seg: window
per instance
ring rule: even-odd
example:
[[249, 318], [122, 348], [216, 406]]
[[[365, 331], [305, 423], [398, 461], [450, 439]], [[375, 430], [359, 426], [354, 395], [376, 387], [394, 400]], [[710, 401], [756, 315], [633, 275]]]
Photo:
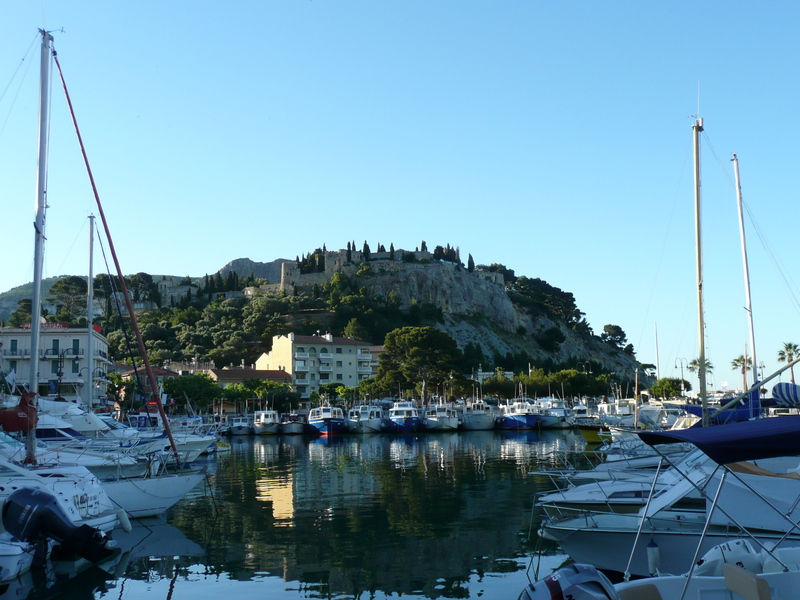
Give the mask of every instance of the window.
[[343, 376], [342, 374], [338, 374], [337, 373], [336, 378], [338, 381], [342, 381], [343, 380]]
[[316, 354], [317, 352], [316, 348], [311, 347], [309, 350], [309, 353]]
[[329, 380], [329, 374], [327, 373], [324, 373], [320, 374], [320, 379], [321, 381], [325, 381]]
[[60, 340], [56, 338], [52, 340], [52, 354], [58, 354], [59, 352], [59, 344]]
[[17, 365], [17, 361], [15, 360], [10, 360], [9, 363], [10, 370], [15, 371], [16, 371]]
[[77, 356], [79, 353], [80, 344], [80, 340], [78, 339], [73, 339], [72, 342], [72, 350], [73, 354]]
[[16, 339], [11, 339], [10, 342], [10, 352], [12, 355], [17, 353], [18, 345], [18, 340]]
[[336, 361], [336, 367], [342, 367], [343, 365], [342, 361]]
[[322, 347], [324, 348], [321, 348], [320, 353], [328, 353], [328, 349], [326, 347]]
[[56, 360], [52, 361], [51, 360], [50, 366], [51, 364], [51, 373], [56, 374], [58, 371], [58, 361], [54, 361]]
[[312, 374], [314, 373], [310, 374], [310, 380], [312, 381], [316, 380], [316, 374]]
[[76, 360], [72, 361], [72, 373], [75, 374], [79, 374], [80, 372], [80, 361]]
[[342, 348], [336, 348], [335, 351], [336, 354], [342, 354]]
[[316, 360], [310, 360], [309, 362], [309, 366], [312, 367], [316, 366], [315, 361]]
[[305, 352], [305, 348], [303, 347], [298, 347], [300, 346], [296, 347], [296, 352], [300, 353], [304, 353]]

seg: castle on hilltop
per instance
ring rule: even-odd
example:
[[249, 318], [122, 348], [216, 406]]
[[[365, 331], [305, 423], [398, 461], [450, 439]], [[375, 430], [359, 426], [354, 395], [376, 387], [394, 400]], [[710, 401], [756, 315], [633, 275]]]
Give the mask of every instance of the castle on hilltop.
[[[311, 272], [305, 271], [297, 261], [289, 261], [281, 264], [281, 279], [279, 283], [272, 283], [245, 288], [244, 292], [245, 296], [252, 296], [263, 292], [293, 294], [301, 292], [309, 292], [316, 285], [321, 285], [330, 281], [334, 274], [339, 273], [350, 276], [361, 274], [366, 265], [372, 273], [394, 273], [406, 270], [423, 268], [432, 263], [448, 265], [454, 269], [465, 270], [461, 263], [437, 259], [434, 254], [426, 250], [409, 251], [400, 249], [387, 252], [369, 252], [367, 256], [363, 251], [341, 249], [337, 251], [319, 251], [314, 254], [323, 268]], [[503, 273], [482, 271], [474, 274], [499, 285], [504, 285]]]

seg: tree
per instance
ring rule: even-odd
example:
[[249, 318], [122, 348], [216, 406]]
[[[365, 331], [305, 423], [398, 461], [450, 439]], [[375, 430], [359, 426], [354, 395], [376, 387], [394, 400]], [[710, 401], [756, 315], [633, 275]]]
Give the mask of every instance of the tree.
[[87, 283], [84, 278], [77, 276], [67, 276], [58, 279], [51, 287], [49, 293], [48, 301], [55, 304], [57, 308], [56, 314], [56, 318], [64, 321], [71, 322], [77, 320], [78, 316], [86, 310], [87, 294]]
[[732, 361], [731, 366], [733, 370], [741, 372], [743, 377], [743, 391], [748, 390], [747, 379], [747, 372], [752, 366], [752, 358], [745, 355], [741, 355]]
[[683, 381], [679, 378], [661, 378], [652, 385], [650, 386], [649, 390], [652, 395], [658, 398], [665, 399], [680, 396], [684, 389], [691, 389], [687, 382]]
[[[700, 358], [695, 358], [690, 361], [687, 368], [691, 372], [695, 373], [699, 372], [700, 364]], [[705, 359], [705, 369], [704, 369], [706, 373], [713, 373], [713, 366], [710, 360]]]
[[627, 340], [626, 335], [620, 326], [616, 325], [608, 324], [604, 325], [603, 332], [600, 337], [604, 341], [609, 343], [622, 350], [626, 345]]
[[473, 258], [471, 254], [469, 254], [468, 257], [468, 262], [467, 269], [470, 273], [474, 272], [475, 268], [475, 264]]
[[450, 379], [452, 372], [457, 372], [456, 365], [461, 358], [461, 354], [454, 340], [446, 333], [431, 327], [402, 327], [387, 334], [384, 344], [384, 353], [380, 356], [380, 360], [377, 378], [389, 389], [395, 389], [397, 385], [404, 387], [411, 387], [420, 384], [423, 402], [428, 403], [428, 383], [441, 383]]
[[163, 385], [163, 390], [172, 397], [173, 401], [179, 404], [186, 404], [187, 399], [195, 409], [207, 409], [221, 395], [221, 388], [207, 373], [197, 373], [165, 379]]
[[[778, 361], [789, 363], [800, 357], [800, 346], [790, 342], [785, 342], [783, 348], [778, 353]], [[795, 385], [794, 368], [794, 364], [790, 368], [791, 383]]]

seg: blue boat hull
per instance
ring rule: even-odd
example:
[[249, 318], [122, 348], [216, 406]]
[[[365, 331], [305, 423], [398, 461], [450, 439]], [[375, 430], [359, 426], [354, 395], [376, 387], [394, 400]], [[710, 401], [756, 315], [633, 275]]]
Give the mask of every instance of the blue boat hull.
[[406, 417], [399, 419], [391, 419], [389, 422], [389, 431], [397, 433], [409, 433], [420, 432], [424, 430], [424, 425], [422, 419], [417, 417]]
[[313, 419], [309, 421], [309, 426], [314, 431], [312, 432], [324, 436], [345, 433], [348, 431], [346, 423], [344, 419], [328, 418], [324, 419]]
[[519, 415], [506, 415], [499, 417], [496, 422], [496, 428], [503, 430], [526, 430], [537, 429], [539, 422], [539, 416], [534, 414], [521, 414]]

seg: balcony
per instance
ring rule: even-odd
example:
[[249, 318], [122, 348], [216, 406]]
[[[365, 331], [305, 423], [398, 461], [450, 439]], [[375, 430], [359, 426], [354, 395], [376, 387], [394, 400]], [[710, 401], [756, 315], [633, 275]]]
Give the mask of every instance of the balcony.
[[308, 372], [309, 368], [307, 365], [295, 365], [294, 370], [296, 372]]
[[360, 360], [372, 360], [372, 354], [369, 352], [363, 352], [359, 351], [357, 355], [357, 359]]
[[309, 380], [307, 379], [296, 379], [295, 378], [294, 383], [295, 386], [300, 385], [307, 385], [309, 384]]
[[27, 357], [31, 354], [29, 349], [18, 349], [14, 350], [8, 349], [2, 349], [2, 356], [13, 358], [12, 359], [16, 357], [20, 358]]
[[369, 366], [360, 366], [356, 369], [359, 374], [364, 373], [372, 373], [372, 368]]
[[324, 373], [330, 373], [334, 370], [333, 369], [332, 365], [326, 364], [321, 364], [319, 367], [319, 372]]
[[308, 359], [309, 357], [309, 353], [307, 352], [295, 352], [293, 356], [297, 359]]
[[326, 352], [320, 352], [318, 355], [319, 359], [332, 359], [333, 357], [334, 356], [330, 353]]

